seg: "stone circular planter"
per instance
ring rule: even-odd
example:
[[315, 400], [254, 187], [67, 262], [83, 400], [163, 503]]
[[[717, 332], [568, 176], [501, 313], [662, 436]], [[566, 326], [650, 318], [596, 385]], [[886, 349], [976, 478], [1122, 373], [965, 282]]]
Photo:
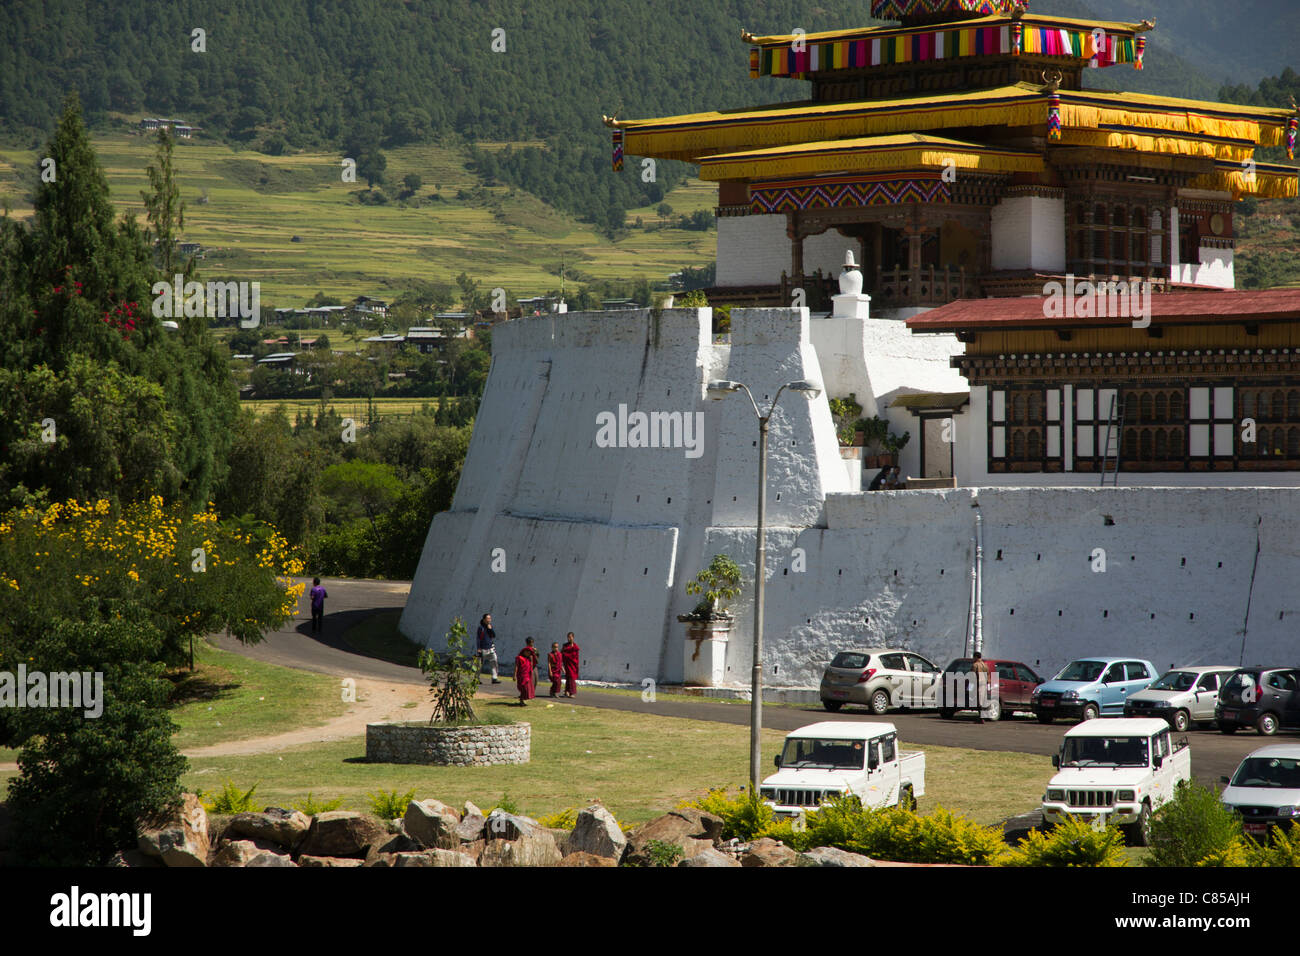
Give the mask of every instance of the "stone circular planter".
[[366, 730], [366, 758], [368, 762], [457, 766], [477, 766], [527, 763], [530, 759], [530, 723], [516, 722], [510, 724], [455, 727], [436, 727], [418, 723], [382, 723], [368, 724]]

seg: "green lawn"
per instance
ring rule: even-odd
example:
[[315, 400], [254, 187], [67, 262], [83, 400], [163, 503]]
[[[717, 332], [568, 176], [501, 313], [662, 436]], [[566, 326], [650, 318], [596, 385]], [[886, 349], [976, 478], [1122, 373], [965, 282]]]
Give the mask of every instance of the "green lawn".
[[[207, 277], [226, 274], [261, 283], [261, 308], [299, 306], [319, 290], [346, 301], [360, 294], [385, 296], [417, 279], [451, 281], [464, 270], [488, 288], [502, 287], [515, 296], [540, 293], [559, 285], [557, 276], [562, 257], [572, 280], [576, 270], [594, 279], [660, 281], [684, 266], [702, 267], [714, 259], [717, 232], [633, 229], [623, 241], [612, 242], [587, 225], [542, 203], [530, 194], [504, 186], [488, 187], [488, 201], [455, 197], [482, 184], [466, 167], [467, 155], [459, 147], [415, 146], [386, 150], [388, 180], [398, 183], [409, 171], [421, 174], [420, 207], [362, 206], [351, 196], [366, 185], [341, 182], [339, 156], [323, 152], [274, 157], [200, 140], [178, 142], [173, 156], [186, 208], [183, 240], [200, 242], [209, 252], [198, 266]], [[118, 208], [142, 215], [141, 190], [149, 188], [145, 168], [153, 161], [154, 140], [143, 136], [117, 132], [92, 137]], [[7, 198], [18, 218], [32, 214], [25, 192], [38, 156], [34, 150], [0, 144], [0, 198]], [[677, 215], [716, 205], [716, 188], [693, 179], [665, 197]], [[648, 224], [660, 220], [654, 209], [633, 211]]]
[[[312, 792], [317, 800], [341, 797], [345, 808], [367, 809], [368, 792], [415, 789], [418, 798], [434, 797], [454, 805], [468, 799], [483, 807], [492, 806], [508, 794], [526, 813], [539, 816], [600, 799], [624, 822], [642, 822], [675, 807], [681, 800], [703, 795], [710, 787], [740, 787], [747, 775], [748, 732], [746, 727], [546, 703], [539, 700], [525, 710], [498, 699], [485, 699], [479, 707], [521, 717], [532, 723], [532, 761], [526, 765], [460, 768], [365, 764], [363, 737], [269, 754], [192, 760], [184, 785], [213, 791], [229, 779], [244, 790], [257, 783], [259, 800], [287, 806]], [[920, 801], [923, 812], [940, 804], [988, 824], [1035, 808], [1042, 793], [1042, 758], [1019, 754], [1000, 754], [928, 747], [928, 795]], [[765, 754], [775, 753], [784, 735], [777, 731], [764, 731]]]
[[[373, 400], [375, 413], [379, 418], [398, 417], [408, 418], [415, 414], [435, 411], [441, 399], [435, 397], [423, 398], [399, 398], [377, 397]], [[250, 410], [260, 418], [282, 407], [291, 424], [301, 412], [309, 412], [315, 415], [321, 406], [318, 399], [263, 399], [241, 401], [240, 408]], [[326, 403], [326, 407], [344, 418], [352, 418], [361, 428], [367, 420], [368, 408], [366, 399], [335, 399]]]
[[173, 709], [171, 715], [180, 728], [174, 739], [178, 749], [185, 750], [219, 743], [271, 735], [304, 727], [321, 725], [345, 712], [347, 705], [343, 702], [338, 678], [276, 666], [202, 644], [195, 650], [199, 671], [191, 678], [186, 671], [178, 672], [177, 694], [186, 701]]

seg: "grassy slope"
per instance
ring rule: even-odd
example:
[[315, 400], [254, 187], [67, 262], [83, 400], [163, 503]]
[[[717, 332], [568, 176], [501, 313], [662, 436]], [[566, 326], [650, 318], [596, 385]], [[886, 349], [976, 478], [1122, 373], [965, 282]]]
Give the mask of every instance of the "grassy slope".
[[[450, 281], [464, 270], [488, 288], [499, 286], [518, 296], [538, 293], [559, 284], [556, 275], [562, 254], [568, 266], [596, 279], [634, 280], [643, 276], [657, 281], [684, 266], [702, 267], [713, 259], [717, 234], [672, 229], [652, 232], [637, 229], [616, 244], [526, 193], [499, 186], [487, 190], [501, 207], [455, 199], [458, 192], [481, 185], [459, 148], [405, 147], [388, 151], [387, 178], [396, 184], [409, 171], [422, 176], [421, 208], [360, 205], [349, 195], [366, 184], [342, 184], [338, 156], [321, 152], [272, 157], [204, 141], [179, 142], [174, 158], [186, 208], [184, 240], [200, 242], [211, 250], [199, 267], [209, 277], [220, 274], [262, 283], [261, 305], [297, 306], [319, 290], [345, 301], [360, 294], [390, 294], [415, 279]], [[102, 134], [93, 138], [118, 208], [143, 215], [140, 192], [147, 187], [146, 166], [152, 162], [153, 140], [138, 135]], [[30, 215], [21, 186], [38, 160], [35, 151], [0, 146], [0, 198], [8, 198], [16, 216]], [[711, 185], [692, 180], [665, 199], [679, 215], [715, 205], [717, 192]], [[653, 208], [633, 211], [648, 224], [659, 220]], [[425, 201], [437, 188], [445, 202]], [[202, 206], [195, 202], [206, 189], [210, 202]]]

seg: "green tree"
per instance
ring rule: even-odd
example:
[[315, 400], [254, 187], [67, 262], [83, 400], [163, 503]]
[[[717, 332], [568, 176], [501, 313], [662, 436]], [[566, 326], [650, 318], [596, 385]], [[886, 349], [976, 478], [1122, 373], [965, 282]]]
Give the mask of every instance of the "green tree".
[[151, 189], [141, 192], [151, 230], [150, 236], [158, 243], [158, 261], [165, 276], [172, 276], [178, 235], [184, 227], [185, 204], [180, 198], [180, 189], [175, 178], [173, 162], [173, 139], [169, 126], [159, 128], [155, 163], [146, 167]]
[[369, 522], [373, 531], [378, 516], [402, 493], [402, 484], [390, 465], [359, 461], [351, 461], [330, 465], [321, 476], [321, 490], [332, 500], [334, 513], [351, 517], [359, 511]]

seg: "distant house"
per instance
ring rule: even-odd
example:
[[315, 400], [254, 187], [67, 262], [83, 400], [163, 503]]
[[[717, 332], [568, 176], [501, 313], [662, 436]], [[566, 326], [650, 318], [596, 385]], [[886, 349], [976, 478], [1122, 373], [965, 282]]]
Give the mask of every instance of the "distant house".
[[320, 339], [312, 337], [314, 338], [302, 338], [299, 342], [299, 346], [304, 349], [310, 349], [315, 348]]
[[546, 314], [560, 311], [561, 298], [557, 296], [549, 296], [544, 295], [518, 299], [517, 303], [524, 316]]
[[443, 351], [448, 341], [455, 339], [466, 340], [473, 337], [470, 329], [464, 328], [449, 334], [440, 328], [424, 327], [411, 327], [406, 334], [406, 344], [415, 346], [423, 355]]
[[614, 299], [602, 299], [602, 309], [606, 311], [621, 310], [629, 310], [641, 308], [634, 300], [626, 298], [616, 298]]
[[358, 296], [352, 307], [352, 311], [363, 317], [386, 316], [388, 311], [388, 305], [386, 301], [366, 296]]
[[288, 352], [283, 353], [276, 353], [268, 355], [258, 361], [257, 365], [286, 369], [293, 369], [296, 361], [296, 353]]
[[390, 333], [381, 335], [367, 337], [362, 340], [372, 348], [378, 347], [394, 350], [402, 348], [406, 339], [402, 334]]
[[153, 131], [162, 128], [170, 128], [179, 138], [191, 139], [194, 133], [202, 131], [202, 127], [193, 126], [180, 119], [168, 118], [143, 118], [140, 122], [140, 128], [145, 131]]
[[289, 341], [287, 337], [281, 336], [282, 337], [264, 339], [261, 344], [268, 346], [274, 346], [286, 348], [289, 346]]

